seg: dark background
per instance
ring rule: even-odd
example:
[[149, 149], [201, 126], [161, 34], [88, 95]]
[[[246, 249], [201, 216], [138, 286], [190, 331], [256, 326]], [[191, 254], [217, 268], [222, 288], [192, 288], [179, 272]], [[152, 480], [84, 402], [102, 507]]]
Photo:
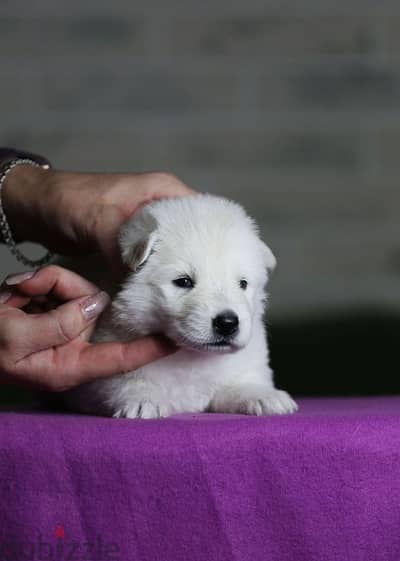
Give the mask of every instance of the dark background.
[[[400, 190], [400, 4], [373, 0], [272, 2], [226, 0], [210, 3], [153, 0], [149, 1], [79, 2], [2, 0], [0, 7], [0, 143], [43, 153], [58, 167], [71, 170], [118, 171], [164, 170], [172, 172], [196, 189], [224, 195], [242, 202], [259, 223], [264, 237], [278, 258], [278, 267], [271, 283], [271, 303], [267, 316], [273, 363], [278, 384], [296, 394], [375, 394], [399, 392], [397, 346], [400, 323]], [[0, 275], [20, 269], [4, 248], [0, 248]]]

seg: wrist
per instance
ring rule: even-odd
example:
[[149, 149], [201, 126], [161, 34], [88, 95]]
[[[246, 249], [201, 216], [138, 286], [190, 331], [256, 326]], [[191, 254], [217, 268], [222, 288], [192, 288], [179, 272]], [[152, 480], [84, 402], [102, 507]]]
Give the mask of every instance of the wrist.
[[42, 242], [42, 222], [40, 218], [40, 213], [41, 202], [46, 198], [50, 177], [53, 172], [45, 169], [27, 164], [16, 166], [7, 176], [3, 186], [2, 195], [3, 207], [14, 238], [16, 242], [30, 241], [35, 242]]

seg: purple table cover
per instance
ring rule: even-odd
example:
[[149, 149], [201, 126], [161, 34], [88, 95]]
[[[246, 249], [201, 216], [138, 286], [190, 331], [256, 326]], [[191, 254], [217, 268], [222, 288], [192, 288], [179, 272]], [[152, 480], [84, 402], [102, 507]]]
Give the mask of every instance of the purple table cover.
[[157, 561], [400, 561], [400, 397], [348, 399], [300, 399], [300, 412], [294, 415], [262, 418], [228, 415], [183, 415], [161, 420], [118, 420], [75, 415], [36, 413], [0, 413], [0, 559], [86, 560]]

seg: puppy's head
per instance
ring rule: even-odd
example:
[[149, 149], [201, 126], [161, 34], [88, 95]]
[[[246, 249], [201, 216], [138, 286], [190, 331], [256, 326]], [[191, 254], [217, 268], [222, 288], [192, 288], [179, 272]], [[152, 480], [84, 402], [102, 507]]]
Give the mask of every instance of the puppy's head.
[[263, 313], [264, 289], [269, 273], [275, 267], [275, 259], [270, 249], [259, 239], [256, 227], [240, 206], [225, 199], [206, 195], [190, 197], [158, 201], [146, 207], [135, 217], [126, 223], [121, 230], [120, 243], [123, 258], [131, 271], [114, 304], [116, 320], [129, 331], [136, 334], [163, 333], [182, 347], [208, 352], [219, 351], [230, 352], [244, 347], [251, 337], [253, 321]]

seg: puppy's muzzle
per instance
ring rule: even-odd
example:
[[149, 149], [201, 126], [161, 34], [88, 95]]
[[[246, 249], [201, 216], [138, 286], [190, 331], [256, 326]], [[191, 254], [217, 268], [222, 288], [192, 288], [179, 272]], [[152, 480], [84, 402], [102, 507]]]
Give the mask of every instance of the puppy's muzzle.
[[238, 331], [239, 327], [239, 319], [237, 315], [233, 311], [227, 310], [216, 316], [212, 321], [213, 329], [215, 334], [221, 336], [227, 337], [228, 336], [232, 336]]

